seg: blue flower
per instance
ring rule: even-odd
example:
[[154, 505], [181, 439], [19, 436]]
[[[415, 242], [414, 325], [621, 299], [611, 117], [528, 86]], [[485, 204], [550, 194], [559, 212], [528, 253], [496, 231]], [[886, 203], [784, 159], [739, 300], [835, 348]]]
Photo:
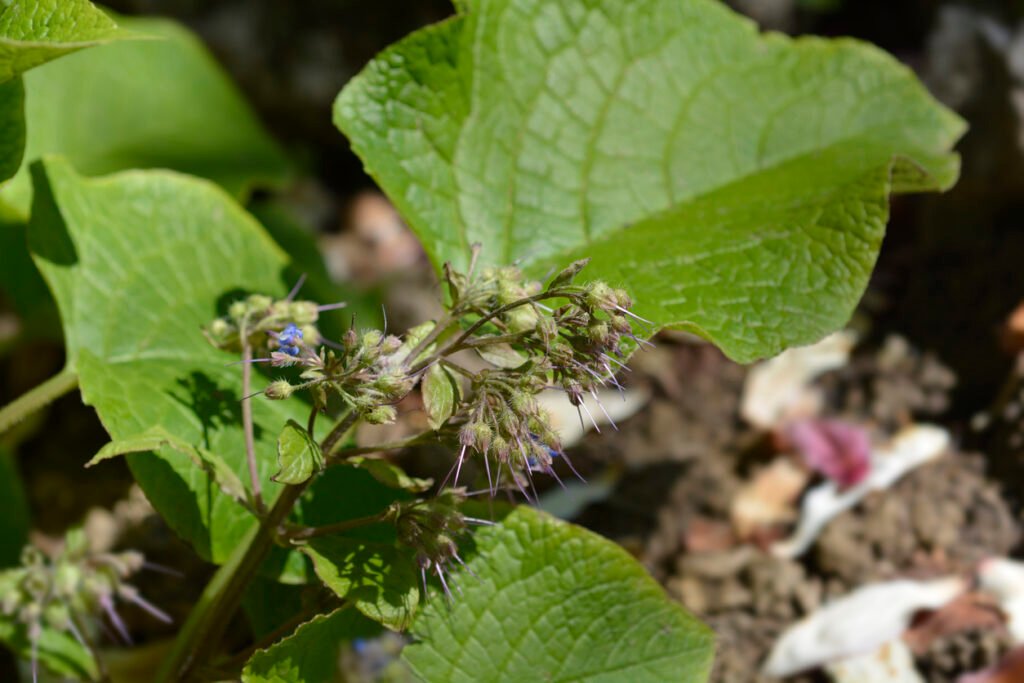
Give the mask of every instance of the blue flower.
[[301, 329], [294, 324], [289, 324], [278, 336], [278, 341], [281, 346], [295, 346], [303, 341], [303, 333]]
[[278, 352], [294, 357], [299, 355], [300, 351], [299, 345], [303, 342], [303, 333], [301, 329], [294, 324], [290, 324], [275, 336], [279, 345]]

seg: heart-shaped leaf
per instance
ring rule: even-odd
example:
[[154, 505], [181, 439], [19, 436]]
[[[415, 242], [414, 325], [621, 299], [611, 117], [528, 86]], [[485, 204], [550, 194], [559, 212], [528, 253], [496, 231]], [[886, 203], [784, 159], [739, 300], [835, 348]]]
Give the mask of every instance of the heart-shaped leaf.
[[379, 55], [338, 97], [334, 118], [370, 171], [420, 237], [436, 265], [448, 259], [465, 265], [471, 243], [482, 242], [484, 263], [520, 263], [540, 278], [580, 257], [593, 257], [584, 276], [626, 286], [637, 300], [636, 311], [661, 326], [683, 327], [710, 339], [735, 359], [746, 361], [820, 338], [846, 321], [865, 287], [883, 238], [889, 193], [943, 189], [954, 183], [959, 158], [949, 150], [965, 128], [962, 121], [931, 98], [910, 71], [879, 50], [856, 41], [759, 35], [755, 26], [713, 0], [494, 0], [459, 3], [465, 14], [416, 33]]
[[[209, 182], [165, 171], [136, 171], [100, 179], [86, 179], [76, 174], [65, 160], [50, 159], [34, 167], [35, 187], [29, 242], [36, 263], [57, 300], [64, 329], [69, 367], [77, 371], [84, 401], [94, 407], [114, 442], [111, 453], [126, 447], [117, 443], [160, 431], [179, 442], [213, 455], [241, 481], [248, 481], [241, 417], [241, 372], [235, 356], [212, 348], [199, 330], [245, 291], [282, 296], [289, 286], [280, 280], [287, 258], [258, 225], [224, 191]], [[224, 562], [257, 521], [244, 507], [229, 496], [182, 449], [165, 446], [150, 454], [128, 455], [129, 466], [151, 502], [173, 528], [206, 559]], [[353, 468], [337, 468], [335, 475], [314, 483], [309, 506], [315, 524], [336, 521], [331, 515], [370, 514], [383, 508], [398, 494]], [[276, 437], [289, 419], [304, 422], [310, 409], [299, 400], [274, 401], [252, 397], [257, 463], [266, 498], [273, 500], [283, 487], [269, 479], [276, 470]], [[306, 580], [306, 562], [298, 553], [280, 554], [267, 568], [284, 581]], [[254, 372], [253, 391], [264, 388], [270, 379]], [[361, 506], [368, 500], [375, 508], [364, 513]]]
[[277, 483], [295, 485], [304, 483], [324, 468], [324, 458], [319, 446], [307, 430], [293, 420], [289, 420], [279, 435], [277, 443], [278, 463], [279, 471], [270, 478]]
[[87, 50], [32, 71], [24, 77], [27, 96], [25, 112], [29, 122], [24, 167], [0, 192], [0, 198], [26, 217], [31, 201], [31, 180], [27, 165], [46, 154], [64, 154], [81, 173], [97, 175], [138, 168], [168, 168], [214, 180], [236, 197], [246, 194], [253, 185], [278, 184], [289, 175], [289, 165], [281, 149], [268, 135], [235, 86], [196, 36], [175, 22], [166, 19], [125, 17], [118, 20], [128, 30], [154, 39], [123, 41]]
[[662, 588], [619, 546], [592, 533], [522, 506], [497, 525], [476, 533], [477, 553], [468, 563], [475, 575], [459, 577], [461, 590], [451, 605], [432, 599], [412, 629], [418, 642], [406, 648], [403, 656], [422, 680], [467, 683], [485, 680], [497, 683], [528, 681], [628, 681], [635, 683], [675, 681], [697, 683], [705, 680], [713, 659], [712, 632], [679, 606], [668, 601]]

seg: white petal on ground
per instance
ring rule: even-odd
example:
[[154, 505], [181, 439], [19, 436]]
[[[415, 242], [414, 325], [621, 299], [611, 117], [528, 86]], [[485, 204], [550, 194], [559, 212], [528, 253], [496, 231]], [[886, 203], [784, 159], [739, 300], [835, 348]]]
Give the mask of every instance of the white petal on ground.
[[742, 417], [755, 426], [765, 429], [772, 429], [791, 418], [813, 416], [817, 411], [815, 407], [819, 402], [816, 392], [810, 386], [814, 379], [826, 372], [846, 365], [851, 351], [856, 342], [856, 334], [851, 330], [844, 330], [831, 335], [814, 345], [790, 349], [774, 358], [754, 366], [747, 375], [740, 410]]
[[757, 472], [734, 496], [730, 505], [730, 518], [737, 535], [743, 539], [751, 538], [758, 530], [792, 523], [797, 517], [797, 502], [801, 492], [805, 489], [811, 474], [793, 462], [790, 458], [782, 456], [777, 458], [766, 467]]
[[805, 495], [797, 528], [789, 538], [773, 544], [770, 551], [778, 557], [793, 558], [805, 553], [828, 523], [838, 515], [854, 506], [870, 493], [887, 489], [908, 472], [942, 454], [950, 445], [950, 436], [948, 430], [932, 425], [912, 425], [900, 431], [887, 446], [873, 450], [870, 472], [860, 483], [841, 492], [835, 482], [828, 481], [812, 489]]
[[785, 631], [776, 642], [763, 668], [764, 675], [780, 678], [830, 663], [875, 652], [882, 646], [898, 638], [907, 628], [915, 612], [926, 609], [937, 609], [953, 599], [966, 588], [966, 582], [956, 576], [930, 581], [899, 580], [865, 586], [821, 608]]
[[908, 646], [901, 639], [895, 639], [883, 645], [878, 649], [868, 654], [854, 657], [830, 664], [825, 668], [835, 683], [925, 683], [924, 679], [915, 667], [913, 656]]
[[[550, 414], [552, 426], [558, 434], [563, 447], [568, 448], [578, 443], [586, 433], [594, 428], [590, 419], [584, 411], [582, 426], [577, 408], [573, 406], [564, 392], [557, 390], [547, 390], [538, 396], [540, 406]], [[650, 399], [649, 391], [641, 389], [626, 389], [621, 393], [616, 390], [602, 390], [597, 392], [601, 405], [596, 402], [592, 396], [584, 394], [584, 403], [599, 426], [608, 425], [608, 416], [617, 424], [638, 412]]]
[[1007, 620], [1007, 628], [1015, 644], [1024, 644], [1024, 562], [1016, 561], [1005, 558], [988, 558], [981, 563], [977, 572], [980, 588], [995, 597]]

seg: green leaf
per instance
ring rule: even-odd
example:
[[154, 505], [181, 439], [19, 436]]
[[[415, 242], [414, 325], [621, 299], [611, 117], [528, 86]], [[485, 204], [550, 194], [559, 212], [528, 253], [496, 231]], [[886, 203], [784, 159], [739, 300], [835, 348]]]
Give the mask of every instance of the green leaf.
[[[39, 641], [37, 651], [38, 661], [58, 676], [66, 676], [81, 680], [95, 680], [99, 678], [98, 669], [90, 653], [71, 635], [44, 626]], [[27, 661], [32, 658], [32, 646], [27, 634], [27, 629], [23, 624], [15, 622], [9, 617], [0, 615], [0, 641], [12, 650], [18, 657]]]
[[320, 683], [337, 679], [340, 647], [344, 642], [374, 635], [380, 627], [354, 610], [343, 607], [328, 614], [319, 615], [298, 628], [295, 633], [264, 650], [257, 651], [250, 659], [243, 670], [242, 679], [243, 683]]
[[110, 18], [86, 0], [13, 0], [0, 9], [0, 181], [5, 181], [13, 176], [20, 166], [26, 146], [25, 115], [25, 94], [20, 74], [57, 58], [85, 48], [132, 36], [119, 28]]
[[411, 553], [396, 547], [394, 543], [381, 543], [340, 536], [331, 536], [313, 540], [301, 549], [312, 559], [316, 575], [339, 596], [353, 603], [358, 610], [368, 617], [397, 631], [408, 627], [416, 610], [420, 594]]
[[433, 484], [433, 479], [424, 479], [409, 476], [402, 468], [380, 457], [354, 456], [346, 459], [346, 464], [366, 470], [374, 479], [388, 487], [405, 490], [414, 493], [426, 492]]
[[[64, 161], [52, 159], [34, 167], [36, 184], [29, 239], [34, 259], [58, 302], [66, 340], [68, 364], [78, 371], [83, 400], [95, 409], [114, 442], [165, 435], [201, 450], [183, 453], [179, 447], [163, 446], [152, 455], [128, 455], [128, 464], [149, 499], [173, 529], [208, 560], [222, 563], [257, 520], [240, 504], [222, 492], [193, 460], [197, 452], [215, 454], [238, 479], [247, 481], [244, 439], [241, 424], [241, 373], [235, 356], [210, 347], [199, 330], [244, 291], [283, 295], [287, 287], [279, 278], [286, 265], [285, 256], [255, 221], [218, 187], [206, 181], [162, 171], [138, 171], [96, 180], [82, 178]], [[304, 420], [309, 409], [299, 401], [270, 401], [256, 397], [252, 399], [259, 473], [268, 499], [274, 499], [282, 487], [269, 481], [276, 462], [276, 436], [289, 419]], [[306, 562], [295, 552], [275, 568], [284, 579], [304, 580]], [[270, 379], [255, 372], [252, 390], [261, 390]]]
[[459, 5], [469, 12], [416, 33], [379, 55], [337, 98], [335, 120], [369, 170], [419, 236], [436, 265], [448, 259], [465, 266], [472, 242], [483, 243], [482, 262], [501, 265], [517, 261], [538, 278], [582, 257], [594, 257], [583, 277], [626, 286], [637, 302], [637, 312], [661, 326], [683, 327], [710, 339], [736, 360], [748, 361], [795, 344], [811, 342], [846, 322], [865, 287], [884, 234], [889, 193], [946, 189], [956, 180], [960, 160], [949, 150], [965, 129], [962, 121], [931, 98], [909, 70], [876, 48], [856, 41], [759, 35], [755, 26], [713, 0], [496, 0]]
[[4, 83], [33, 68], [57, 58], [88, 47], [105, 43], [128, 36], [113, 20], [87, 0], [11, 0], [0, 12], [0, 83]]
[[289, 165], [280, 147], [270, 138], [233, 83], [195, 35], [172, 20], [128, 17], [119, 20], [127, 29], [159, 39], [119, 42], [87, 50], [28, 73], [25, 78], [27, 128], [26, 164], [0, 194], [1, 199], [26, 216], [31, 202], [31, 180], [27, 164], [50, 153], [68, 157], [78, 171], [92, 176], [136, 168], [167, 168], [214, 180], [237, 198], [256, 185], [278, 185], [289, 176]]
[[430, 427], [434, 430], [440, 429], [454, 413], [457, 403], [460, 390], [456, 380], [447, 369], [438, 363], [434, 363], [427, 371], [422, 382], [422, 395], [425, 409]]
[[217, 484], [221, 491], [242, 505], [251, 506], [245, 487], [233, 470], [221, 457], [192, 444], [185, 443], [172, 435], [161, 425], [157, 425], [136, 436], [110, 442], [101, 449], [84, 467], [91, 467], [105, 460], [135, 453], [155, 452], [165, 447], [172, 449], [189, 457], [194, 465], [202, 469], [213, 482]]
[[278, 463], [279, 471], [270, 478], [277, 483], [295, 485], [304, 483], [324, 468], [324, 458], [319, 446], [306, 429], [293, 420], [289, 420], [279, 435], [277, 443]]
[[508, 344], [492, 344], [476, 348], [477, 353], [486, 361], [499, 368], [512, 369], [520, 367], [527, 361], [527, 357]]
[[407, 647], [402, 655], [422, 680], [455, 683], [485, 680], [497, 683], [524, 681], [628, 681], [634, 683], [675, 681], [697, 683], [705, 680], [713, 658], [713, 638], [709, 629], [668, 599], [661, 587], [621, 547], [592, 533], [521, 506], [500, 524], [476, 533], [478, 552], [468, 563], [480, 580], [461, 580], [462, 592], [450, 606], [432, 599], [412, 630], [419, 642]]
[[23, 547], [27, 544], [30, 521], [28, 504], [16, 461], [13, 455], [0, 446], [0, 569], [18, 565]]

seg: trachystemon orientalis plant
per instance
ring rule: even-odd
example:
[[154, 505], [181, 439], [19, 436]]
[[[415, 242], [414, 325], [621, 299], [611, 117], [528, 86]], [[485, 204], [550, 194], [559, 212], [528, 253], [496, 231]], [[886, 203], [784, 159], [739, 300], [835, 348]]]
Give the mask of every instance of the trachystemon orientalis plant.
[[[444, 568], [451, 561], [461, 562], [455, 539], [470, 523], [489, 523], [461, 514], [463, 465], [470, 457], [479, 459], [491, 496], [502, 489], [517, 490], [528, 500], [535, 499], [534, 475], [545, 474], [558, 478], [553, 462], [559, 458], [576, 473], [537, 395], [548, 388], [560, 388], [581, 415], [597, 425], [583, 398], [589, 394], [602, 409], [596, 389], [607, 384], [619, 385], [614, 377], [631, 349], [646, 342], [634, 335], [631, 321], [644, 326], [648, 322], [632, 313], [630, 295], [603, 282], [576, 282], [587, 261], [576, 261], [544, 284], [527, 279], [516, 267], [475, 267], [479, 246], [466, 273], [445, 266], [443, 277], [448, 294], [443, 317], [414, 327], [404, 338], [376, 329], [349, 328], [338, 342], [324, 338], [316, 327], [320, 313], [340, 307], [296, 299], [299, 285], [283, 300], [255, 294], [231, 305], [227, 315], [210, 323], [203, 332], [215, 347], [240, 353], [246, 404], [243, 413], [250, 471], [249, 500], [254, 511], [275, 526], [277, 542], [288, 545], [374, 523], [393, 522], [399, 542], [412, 549], [425, 586], [428, 573], [436, 576], [451, 599]], [[363, 453], [407, 447], [426, 440], [450, 444], [456, 454], [449, 473], [433, 497], [393, 504], [378, 514], [322, 527], [296, 527], [285, 522], [299, 495], [322, 470]], [[269, 512], [263, 506], [253, 444], [250, 400], [260, 397], [275, 401], [307, 399], [311, 407], [306, 426], [290, 422], [279, 442], [279, 471], [272, 479], [290, 486]], [[346, 438], [356, 423], [385, 424], [397, 420], [396, 405], [420, 384], [431, 431], [400, 442], [365, 448], [346, 447]], [[248, 395], [253, 365], [263, 364], [286, 376], [272, 381], [263, 391]], [[327, 436], [317, 444], [315, 435], [318, 416], [340, 415]], [[465, 352], [476, 352], [486, 364], [462, 362]]]

